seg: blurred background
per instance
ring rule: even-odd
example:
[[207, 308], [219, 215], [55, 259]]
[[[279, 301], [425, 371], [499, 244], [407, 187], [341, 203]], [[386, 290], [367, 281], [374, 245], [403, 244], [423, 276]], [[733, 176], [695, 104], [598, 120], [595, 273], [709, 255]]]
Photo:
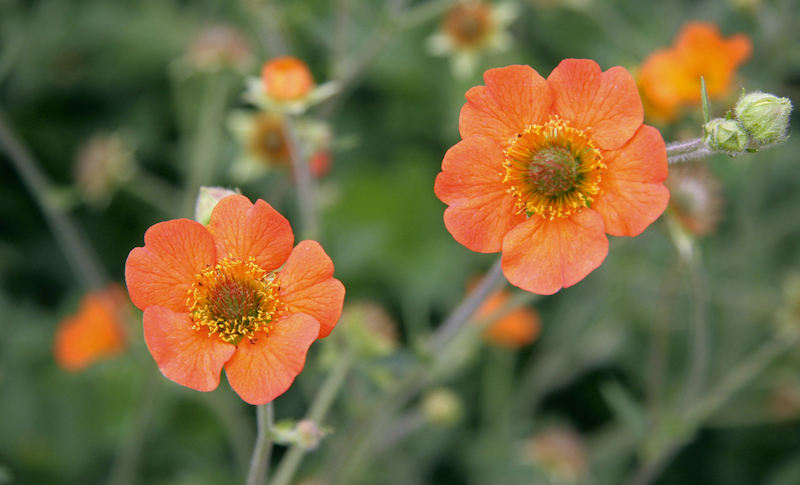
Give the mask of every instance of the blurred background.
[[[745, 87], [800, 101], [800, 5], [792, 0], [665, 1], [539, 0], [485, 4], [478, 13], [452, 13], [458, 2], [435, 0], [242, 0], [237, 2], [214, 0], [0, 0], [0, 484], [218, 484], [243, 482], [255, 434], [255, 413], [224, 382], [210, 394], [186, 389], [162, 377], [143, 343], [140, 312], [125, 302], [114, 308], [124, 323], [98, 355], [56, 345], [60, 327], [89, 311], [83, 297], [113, 281], [124, 286], [124, 260], [152, 223], [192, 215], [199, 186], [237, 187], [252, 200], [263, 198], [291, 220], [299, 242], [301, 212], [281, 128], [252, 128], [258, 109], [243, 96], [249, 78], [258, 78], [264, 61], [288, 53], [306, 62], [318, 86], [333, 80], [338, 91], [290, 117], [311, 168], [320, 239], [347, 291], [345, 316], [331, 338], [316, 343], [296, 384], [275, 402], [277, 419], [300, 419], [328, 373], [347, 355], [346, 375], [326, 422], [332, 432], [304, 460], [292, 483], [346, 484], [751, 484], [800, 484], [800, 354], [795, 333], [800, 324], [800, 140], [794, 135], [783, 145], [734, 158], [719, 154], [670, 172], [673, 207], [637, 238], [612, 238], [606, 262], [579, 284], [548, 297], [534, 297], [508, 286], [502, 289], [506, 309], [523, 304], [523, 336], [506, 341], [472, 339], [439, 360], [421, 350], [421, 344], [465, 296], [469, 285], [490, 267], [498, 256], [473, 253], [454, 241], [441, 222], [445, 205], [434, 196], [433, 183], [446, 150], [458, 141], [458, 116], [467, 88], [481, 84], [484, 69], [526, 63], [545, 76], [565, 57], [592, 58], [605, 69], [621, 64], [638, 77], [649, 54], [670, 47], [687, 21], [713, 23], [724, 40], [743, 33], [752, 50], [728, 68], [733, 82], [712, 99], [712, 116], [724, 116]], [[702, 114], [696, 101], [687, 100], [668, 118], [645, 114], [669, 142], [701, 136]], [[400, 409], [375, 414], [418, 370], [426, 376]], [[270, 142], [259, 148], [249, 138], [254, 130]], [[286, 449], [279, 445], [272, 460], [277, 465]]]

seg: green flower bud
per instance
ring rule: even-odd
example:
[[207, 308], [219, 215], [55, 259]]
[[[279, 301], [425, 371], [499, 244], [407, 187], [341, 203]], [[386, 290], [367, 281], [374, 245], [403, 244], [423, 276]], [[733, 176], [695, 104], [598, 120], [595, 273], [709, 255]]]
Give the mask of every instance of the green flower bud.
[[210, 220], [211, 213], [219, 201], [230, 195], [240, 194], [239, 190], [233, 190], [217, 187], [201, 187], [200, 189], [195, 208], [195, 220], [206, 226]]
[[724, 152], [733, 155], [740, 154], [747, 148], [749, 141], [749, 137], [743, 126], [737, 120], [726, 120], [721, 118], [717, 118], [710, 121], [704, 126], [705, 138], [706, 143], [710, 149], [719, 152]]
[[464, 413], [463, 404], [460, 397], [452, 390], [445, 388], [436, 388], [427, 393], [423, 399], [422, 404], [423, 413], [430, 423], [438, 426], [447, 427], [454, 425], [460, 421]]
[[792, 105], [788, 98], [781, 98], [768, 93], [755, 92], [742, 95], [734, 109], [736, 116], [758, 146], [762, 146], [777, 143], [783, 141], [788, 126]]
[[361, 358], [368, 359], [385, 357], [393, 353], [399, 345], [399, 339], [397, 325], [387, 311], [377, 303], [367, 302], [356, 302], [345, 307], [340, 320], [341, 334], [346, 341], [349, 348]]

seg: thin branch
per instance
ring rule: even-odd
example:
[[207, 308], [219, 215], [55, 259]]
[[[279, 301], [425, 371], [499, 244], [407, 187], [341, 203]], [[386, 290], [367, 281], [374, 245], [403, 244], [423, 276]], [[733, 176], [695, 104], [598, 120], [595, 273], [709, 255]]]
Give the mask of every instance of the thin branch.
[[81, 232], [71, 216], [55, 203], [51, 195], [53, 191], [51, 183], [30, 150], [21, 140], [7, 121], [6, 113], [0, 109], [0, 146], [7, 155], [9, 161], [36, 202], [75, 276], [82, 284], [86, 290], [102, 288], [109, 279], [85, 235]]

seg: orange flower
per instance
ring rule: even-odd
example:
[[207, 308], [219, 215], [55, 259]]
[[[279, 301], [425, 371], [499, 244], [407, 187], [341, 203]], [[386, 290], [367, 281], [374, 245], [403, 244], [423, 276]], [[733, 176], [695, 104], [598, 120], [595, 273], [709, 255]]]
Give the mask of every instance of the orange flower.
[[309, 94], [314, 87], [315, 83], [309, 68], [302, 60], [291, 56], [284, 56], [273, 59], [263, 65], [262, 78], [266, 92], [269, 96], [281, 101], [292, 101], [300, 99]]
[[606, 233], [617, 236], [637, 236], [664, 211], [670, 195], [662, 183], [668, 174], [665, 145], [657, 130], [643, 123], [643, 108], [632, 76], [620, 66], [603, 72], [593, 60], [564, 60], [546, 80], [528, 66], [513, 66], [488, 70], [483, 77], [487, 85], [471, 88], [466, 94], [467, 102], [461, 110], [459, 129], [463, 139], [447, 151], [435, 183], [435, 194], [449, 206], [444, 213], [444, 224], [457, 241], [474, 251], [488, 253], [502, 251], [502, 269], [510, 283], [533, 293], [550, 294], [578, 282], [603, 262], [609, 248]]
[[701, 99], [701, 76], [705, 79], [706, 87], [710, 98], [719, 99], [728, 95], [736, 69], [751, 56], [752, 44], [745, 34], [736, 34], [726, 39], [721, 36], [716, 25], [702, 22], [689, 22], [683, 27], [671, 48], [658, 50], [652, 53], [642, 64], [639, 75], [639, 85], [648, 115], [663, 121], [673, 121], [678, 115], [679, 109], [685, 105], [698, 105]]
[[[504, 348], [513, 349], [525, 346], [533, 342], [538, 336], [540, 332], [540, 320], [538, 312], [530, 308], [524, 307], [519, 307], [500, 318], [485, 330], [484, 337], [487, 341]], [[474, 315], [476, 319], [488, 318], [496, 311], [500, 310], [508, 301], [511, 297], [510, 292], [503, 290], [498, 290], [491, 294]]]
[[125, 348], [124, 327], [123, 319], [127, 304], [123, 288], [116, 284], [112, 284], [101, 290], [89, 292], [83, 298], [77, 313], [61, 321], [56, 332], [54, 344], [54, 354], [57, 364], [66, 371], [77, 372], [87, 368], [96, 361], [119, 354]]
[[264, 404], [285, 392], [302, 369], [309, 346], [317, 339], [328, 335], [341, 315], [345, 288], [333, 276], [333, 263], [316, 241], [302, 241], [293, 249], [294, 236], [288, 221], [262, 199], [253, 204], [244, 196], [232, 195], [221, 200], [212, 212], [208, 226], [186, 219], [173, 220], [155, 224], [145, 234], [145, 246], [133, 249], [126, 263], [126, 279], [132, 302], [144, 312], [144, 336], [147, 345], [164, 376], [182, 385], [201, 391], [211, 391], [219, 385], [220, 372], [224, 366], [231, 387], [249, 404]]

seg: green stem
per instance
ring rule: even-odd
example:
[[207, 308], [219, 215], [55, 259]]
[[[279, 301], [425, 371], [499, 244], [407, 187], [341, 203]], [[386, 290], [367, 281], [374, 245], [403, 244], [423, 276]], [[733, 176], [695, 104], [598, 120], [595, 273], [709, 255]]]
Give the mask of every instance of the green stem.
[[[791, 334], [785, 335], [780, 338], [774, 338], [763, 344], [746, 358], [735, 368], [727, 374], [687, 411], [682, 413], [682, 432], [665, 442], [653, 459], [644, 463], [629, 482], [632, 485], [647, 485], [656, 479], [686, 443], [686, 439], [726, 403], [732, 397], [765, 370], [772, 362], [786, 351], [794, 347], [800, 339], [800, 330], [795, 329]], [[660, 431], [656, 429], [652, 435], [657, 436]]]
[[157, 386], [159, 382], [160, 376], [153, 372], [148, 372], [143, 378], [139, 398], [134, 408], [134, 416], [128, 427], [127, 434], [120, 442], [109, 476], [108, 485], [131, 485], [136, 483], [136, 476], [143, 449], [158, 399]]
[[301, 226], [301, 239], [311, 239], [318, 240], [320, 236], [319, 225], [316, 207], [314, 181], [312, 177], [308, 161], [308, 156], [297, 135], [294, 119], [287, 117], [284, 123], [284, 128], [288, 142], [287, 146], [289, 150], [297, 189], [297, 197]]
[[221, 121], [227, 104], [228, 92], [228, 82], [224, 73], [209, 74], [206, 80], [201, 105], [199, 109], [199, 117], [195, 133], [187, 172], [187, 176], [182, 213], [189, 218], [194, 218], [194, 209], [200, 187], [213, 182], [214, 173], [220, 140], [222, 125]]
[[[323, 422], [334, 400], [345, 381], [352, 364], [352, 357], [346, 353], [342, 353], [323, 383], [309, 409], [305, 419], [319, 423]], [[292, 446], [283, 457], [277, 469], [271, 485], [286, 485], [291, 482], [301, 462], [306, 450], [298, 446]]]
[[435, 333], [431, 336], [430, 343], [430, 348], [434, 354], [442, 349], [453, 337], [458, 331], [470, 318], [479, 307], [486, 299], [503, 277], [502, 268], [501, 264], [502, 260], [498, 259], [480, 283], [446, 320], [439, 327]]
[[247, 485], [261, 485], [265, 484], [269, 469], [271, 453], [273, 444], [271, 435], [274, 424], [274, 414], [272, 401], [265, 404], [256, 406], [257, 426], [258, 432], [249, 470], [246, 482]]
[[73, 273], [87, 290], [102, 288], [108, 280], [107, 276], [86, 238], [74, 221], [52, 198], [52, 185], [29, 149], [21, 140], [8, 123], [6, 114], [0, 109], [0, 146], [5, 152], [11, 164], [41, 210]]
[[683, 400], [684, 406], [689, 407], [703, 390], [707, 376], [711, 351], [710, 345], [709, 326], [707, 319], [707, 302], [706, 281], [704, 277], [697, 246], [695, 243], [692, 253], [683, 258], [688, 268], [692, 288], [694, 295], [694, 323], [690, 337], [689, 346], [690, 350], [689, 359], [683, 392]]

